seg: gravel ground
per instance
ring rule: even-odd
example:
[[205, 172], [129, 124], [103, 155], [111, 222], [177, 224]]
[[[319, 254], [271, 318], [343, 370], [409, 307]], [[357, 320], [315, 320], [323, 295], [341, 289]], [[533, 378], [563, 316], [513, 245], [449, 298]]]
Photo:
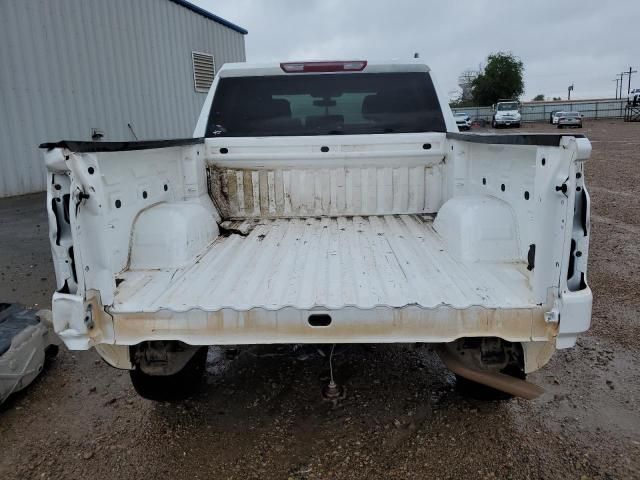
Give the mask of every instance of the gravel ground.
[[[640, 125], [601, 120], [587, 125], [584, 131], [593, 142], [593, 155], [587, 165], [587, 180], [592, 199], [592, 236], [589, 281], [595, 296], [592, 329], [574, 349], [559, 351], [548, 365], [528, 378], [546, 388], [546, 393], [535, 401], [482, 402], [463, 398], [454, 388], [454, 379], [428, 347], [407, 345], [347, 346], [337, 347], [334, 362], [338, 380], [348, 388], [346, 398], [336, 406], [324, 401], [319, 393], [328, 376], [327, 352], [321, 347], [249, 347], [233, 352], [210, 348], [207, 381], [202, 392], [181, 404], [155, 403], [138, 398], [130, 385], [128, 374], [108, 367], [92, 352], [61, 352], [35, 383], [0, 407], [0, 479], [46, 478], [234, 478], [238, 479], [415, 478], [640, 478], [640, 373], [638, 369], [640, 348], [640, 258]], [[54, 280], [48, 244], [43, 194], [0, 200], [0, 299], [42, 308], [49, 306]], [[524, 127], [526, 132], [551, 130], [549, 124]]]

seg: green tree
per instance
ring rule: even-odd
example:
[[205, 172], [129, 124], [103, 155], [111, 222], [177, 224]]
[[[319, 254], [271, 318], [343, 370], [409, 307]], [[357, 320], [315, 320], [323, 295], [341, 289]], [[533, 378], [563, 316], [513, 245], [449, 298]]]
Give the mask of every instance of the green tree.
[[453, 108], [462, 108], [475, 106], [475, 102], [472, 100], [467, 100], [458, 99], [450, 101], [450, 107]]
[[538, 94], [531, 100], [534, 101], [544, 101], [545, 99], [545, 98], [544, 94]]
[[509, 52], [498, 52], [490, 54], [487, 58], [487, 63], [483, 70], [473, 82], [472, 92], [475, 103], [479, 105], [491, 105], [502, 99], [518, 99], [524, 90], [524, 83], [523, 78], [524, 66], [521, 60]]

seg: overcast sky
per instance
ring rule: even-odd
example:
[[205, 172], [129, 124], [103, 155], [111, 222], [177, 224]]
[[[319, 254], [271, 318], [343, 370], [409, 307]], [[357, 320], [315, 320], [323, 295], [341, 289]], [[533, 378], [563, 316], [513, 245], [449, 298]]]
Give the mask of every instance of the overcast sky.
[[[463, 70], [478, 67], [492, 51], [510, 51], [521, 58], [525, 66], [525, 101], [539, 93], [566, 98], [567, 86], [574, 82], [573, 98], [614, 97], [616, 74], [632, 66], [640, 68], [640, 39], [637, 34], [640, 17], [640, 0], [613, 1], [593, 0], [470, 0], [466, 1], [372, 0], [190, 0], [200, 6], [247, 29], [246, 44], [247, 62], [320, 59], [410, 59], [415, 51], [433, 69], [443, 91], [448, 93], [456, 89], [458, 76]], [[640, 75], [635, 74], [631, 85], [640, 87]]]

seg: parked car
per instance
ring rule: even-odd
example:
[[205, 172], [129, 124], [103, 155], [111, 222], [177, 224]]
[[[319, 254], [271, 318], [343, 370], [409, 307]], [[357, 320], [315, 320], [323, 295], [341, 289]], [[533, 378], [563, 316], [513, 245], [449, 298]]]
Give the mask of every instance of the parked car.
[[582, 128], [583, 123], [582, 120], [582, 114], [578, 112], [559, 112], [560, 114], [556, 121], [558, 128], [571, 127], [578, 128]]
[[464, 112], [460, 112], [462, 113], [458, 113], [454, 114], [454, 118], [459, 130], [470, 130], [472, 124], [470, 116], [466, 113]]
[[640, 104], [640, 88], [635, 88], [637, 89], [631, 89], [628, 95], [627, 102], [628, 105], [632, 105], [635, 106], [639, 104]]
[[520, 106], [519, 101], [499, 101], [494, 107], [494, 112], [492, 120], [492, 127], [495, 128], [502, 126], [508, 127], [511, 126], [518, 128], [521, 124], [521, 114], [519, 110]]
[[334, 343], [433, 343], [446, 365], [461, 378], [529, 399], [542, 393], [523, 378], [546, 364], [556, 349], [571, 347], [590, 324], [592, 294], [586, 282], [589, 235], [589, 197], [585, 189], [584, 164], [591, 152], [590, 142], [581, 136], [459, 134], [446, 98], [439, 96], [426, 64], [348, 62], [225, 63], [216, 75], [191, 139], [126, 142], [62, 142], [42, 144], [47, 171], [49, 232], [57, 283], [52, 302], [54, 328], [70, 350], [94, 349], [112, 366], [128, 370], [138, 393], [154, 400], [189, 395], [204, 372], [208, 345]]
[[552, 111], [550, 114], [550, 116], [549, 123], [555, 125], [557, 124], [558, 119], [562, 114], [564, 112], [560, 111]]

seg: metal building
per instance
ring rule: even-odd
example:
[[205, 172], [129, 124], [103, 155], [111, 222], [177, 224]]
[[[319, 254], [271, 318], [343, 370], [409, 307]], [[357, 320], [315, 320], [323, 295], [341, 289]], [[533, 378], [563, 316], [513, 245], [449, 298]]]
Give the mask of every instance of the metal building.
[[0, 5], [0, 197], [45, 190], [44, 164], [38, 146], [41, 142], [65, 139], [124, 141], [140, 139], [190, 137], [215, 70], [225, 63], [245, 61], [244, 36], [247, 31], [188, 2], [178, 0], [1, 0]]

